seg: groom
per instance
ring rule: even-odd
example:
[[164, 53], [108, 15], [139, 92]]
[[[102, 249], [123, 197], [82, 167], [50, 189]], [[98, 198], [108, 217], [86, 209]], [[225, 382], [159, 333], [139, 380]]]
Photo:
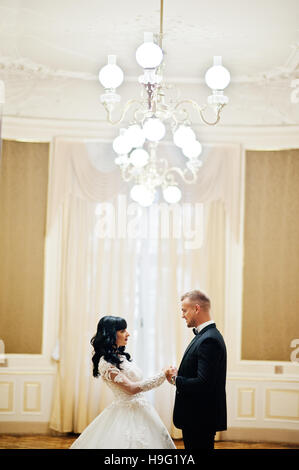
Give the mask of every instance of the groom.
[[185, 352], [178, 370], [172, 367], [166, 372], [167, 381], [176, 386], [176, 395], [174, 409], [173, 420], [176, 427], [182, 429], [185, 450], [206, 449], [210, 450], [214, 448], [214, 439], [216, 431], [227, 430], [226, 403], [226, 393], [225, 389], [226, 379], [226, 347], [222, 336], [210, 315], [210, 300], [204, 293], [198, 290], [193, 290], [181, 296], [182, 316], [186, 322], [188, 328], [193, 327], [194, 337]]

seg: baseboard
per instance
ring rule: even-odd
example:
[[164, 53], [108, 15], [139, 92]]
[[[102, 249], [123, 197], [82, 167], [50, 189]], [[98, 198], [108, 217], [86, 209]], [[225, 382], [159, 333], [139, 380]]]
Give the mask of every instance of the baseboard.
[[52, 430], [49, 427], [49, 422], [18, 422], [12, 421], [10, 422], [0, 422], [0, 433], [3, 434], [52, 434]]
[[220, 440], [227, 441], [232, 441], [259, 442], [275, 442], [293, 444], [299, 444], [299, 434], [297, 430], [262, 428], [251, 428], [231, 427], [226, 431], [220, 432]]

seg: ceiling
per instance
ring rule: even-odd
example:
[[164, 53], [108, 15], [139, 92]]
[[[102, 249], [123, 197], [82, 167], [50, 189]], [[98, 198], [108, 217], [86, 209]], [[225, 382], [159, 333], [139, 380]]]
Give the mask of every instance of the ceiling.
[[[0, 78], [4, 79], [11, 101], [6, 104], [6, 112], [10, 114], [38, 112], [27, 108], [16, 109], [16, 94], [22, 95], [22, 79], [34, 74], [34, 80], [52, 77], [68, 79], [96, 80], [100, 67], [106, 63], [107, 54], [116, 54], [128, 82], [132, 81], [142, 72], [135, 60], [135, 49], [143, 42], [143, 31], [159, 32], [160, 14], [160, 0], [112, 0], [106, 1], [98, 0], [0, 0]], [[184, 84], [201, 83], [206, 70], [212, 63], [212, 55], [222, 55], [224, 65], [230, 69], [233, 83], [260, 83], [274, 79], [277, 88], [285, 86], [282, 82], [299, 76], [299, 0], [213, 0], [208, 1], [191, 0], [164, 0], [164, 37], [163, 41], [167, 78]]]
[[[135, 58], [136, 47], [143, 41], [143, 31], [159, 32], [160, 12], [160, 0], [147, 1], [143, 0], [105, 0], [0, 0], [1, 27], [0, 32], [0, 55], [16, 59], [25, 58], [54, 70], [59, 69], [94, 74], [105, 61], [108, 53], [117, 54], [119, 62], [127, 76], [135, 76], [140, 73]], [[291, 59], [299, 45], [299, 0], [212, 0], [208, 2], [195, 0], [164, 0], [164, 39], [163, 46], [166, 52], [168, 76], [186, 79], [198, 79], [211, 63], [212, 55], [222, 55], [224, 62], [231, 70], [233, 78], [252, 77], [265, 73], [272, 73], [281, 67], [295, 66]]]

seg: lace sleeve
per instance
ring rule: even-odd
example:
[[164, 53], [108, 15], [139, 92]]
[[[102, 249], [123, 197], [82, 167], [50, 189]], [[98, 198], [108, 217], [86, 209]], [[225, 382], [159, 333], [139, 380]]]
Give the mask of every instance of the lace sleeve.
[[[105, 379], [111, 381], [114, 379], [115, 383], [116, 382], [122, 378], [120, 376], [118, 380], [118, 375], [121, 371], [115, 366], [108, 362], [102, 359], [101, 358], [99, 365], [99, 371], [101, 376]], [[112, 379], [112, 375], [113, 373], [113, 377]]]
[[106, 378], [107, 378], [116, 384], [121, 388], [127, 393], [133, 395], [142, 392], [148, 391], [156, 387], [157, 387], [163, 383], [166, 377], [163, 371], [155, 376], [148, 379], [142, 381], [136, 382], [131, 381], [127, 376], [115, 367], [111, 366], [107, 371]]
[[102, 377], [119, 385], [123, 390], [129, 394], [134, 394], [147, 391], [159, 386], [163, 383], [166, 378], [164, 372], [162, 371], [158, 374], [152, 377], [142, 381], [136, 382], [131, 381], [124, 373], [115, 366], [105, 361], [101, 361], [99, 365], [99, 370]]
[[153, 377], [147, 379], [139, 383], [142, 390], [143, 391], [148, 391], [159, 386], [165, 381], [166, 377], [164, 372], [162, 370], [160, 373]]

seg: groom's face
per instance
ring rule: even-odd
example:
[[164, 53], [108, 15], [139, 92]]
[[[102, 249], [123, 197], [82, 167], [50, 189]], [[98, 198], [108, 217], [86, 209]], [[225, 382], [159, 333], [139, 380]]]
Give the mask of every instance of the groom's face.
[[192, 301], [188, 298], [185, 298], [182, 302], [182, 318], [184, 318], [188, 327], [193, 327], [197, 326], [198, 320], [198, 315], [199, 305]]

